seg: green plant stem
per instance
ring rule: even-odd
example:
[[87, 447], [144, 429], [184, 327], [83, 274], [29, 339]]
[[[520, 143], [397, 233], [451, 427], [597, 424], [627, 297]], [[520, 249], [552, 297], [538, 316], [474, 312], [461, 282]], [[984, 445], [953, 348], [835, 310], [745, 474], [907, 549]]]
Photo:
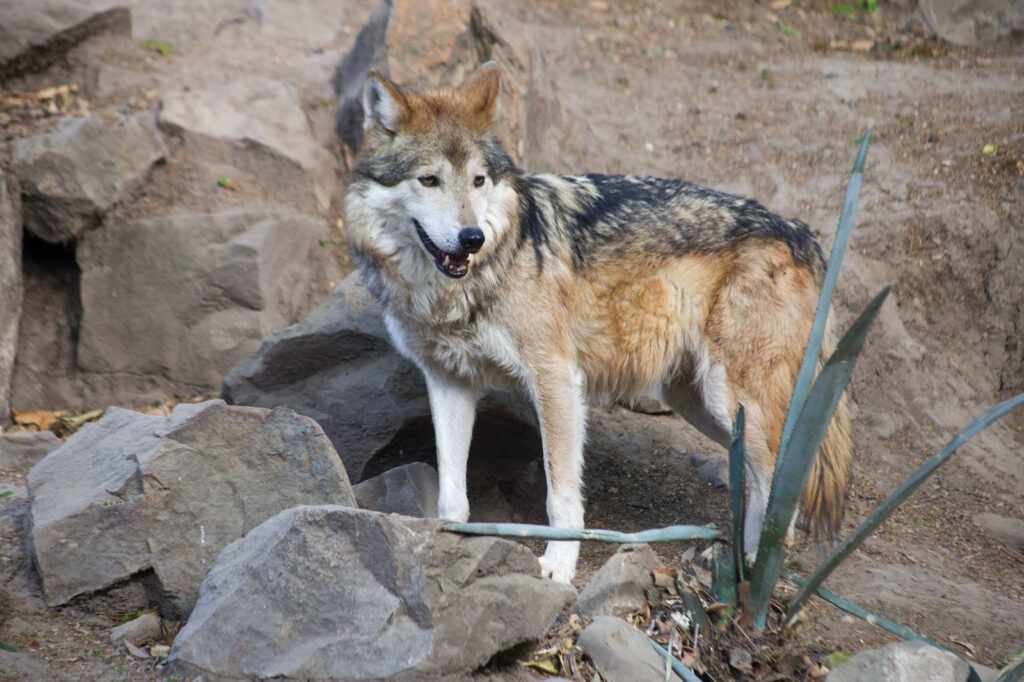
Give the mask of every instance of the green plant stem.
[[[844, 611], [860, 618], [871, 624], [881, 628], [905, 640], [912, 640], [921, 641], [946, 651], [950, 650], [934, 640], [909, 628], [870, 611], [824, 588], [818, 587], [814, 591], [819, 597]], [[786, 572], [784, 577], [802, 587], [806, 587], [809, 583], [796, 575]]]
[[854, 216], [859, 196], [865, 160], [872, 132], [870, 127], [865, 130], [851, 174], [833, 245], [818, 301], [814, 320], [784, 424], [775, 468], [776, 478], [783, 462], [793, 430], [810, 390], [816, 367], [838, 274], [852, 228]]
[[743, 507], [745, 494], [743, 469], [745, 456], [745, 406], [741, 401], [736, 417], [733, 440], [729, 450], [729, 465], [730, 503], [732, 518], [732, 544], [733, 560], [736, 570], [737, 582], [743, 582], [745, 578], [743, 545], [744, 525]]
[[938, 452], [927, 460], [894, 492], [845, 540], [827, 558], [812, 574], [804, 585], [790, 601], [787, 610], [787, 618], [790, 622], [809, 597], [844, 559], [850, 554], [879, 526], [892, 514], [896, 507], [908, 497], [965, 443], [1014, 408], [1024, 403], [1024, 394], [1020, 394], [994, 406], [978, 417], [958, 433]]
[[529, 524], [499, 523], [451, 523], [443, 526], [442, 530], [464, 534], [485, 535], [505, 537], [535, 538], [549, 540], [582, 540], [618, 543], [642, 543], [693, 540], [706, 540], [720, 537], [720, 533], [715, 526], [686, 526], [680, 525], [631, 533], [597, 529], [571, 529]]
[[661, 657], [670, 661], [673, 670], [678, 675], [686, 682], [701, 682], [700, 678], [689, 668], [673, 656], [656, 642], [649, 639], [652, 646]]

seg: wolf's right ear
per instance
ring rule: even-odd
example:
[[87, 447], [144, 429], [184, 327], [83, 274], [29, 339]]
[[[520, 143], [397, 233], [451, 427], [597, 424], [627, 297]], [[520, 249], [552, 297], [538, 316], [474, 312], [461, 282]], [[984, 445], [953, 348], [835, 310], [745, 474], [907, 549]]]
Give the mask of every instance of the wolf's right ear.
[[407, 105], [404, 95], [395, 84], [376, 70], [372, 70], [368, 76], [363, 96], [364, 120], [364, 128], [368, 130], [376, 126], [381, 127], [392, 134], [396, 133], [404, 115]]

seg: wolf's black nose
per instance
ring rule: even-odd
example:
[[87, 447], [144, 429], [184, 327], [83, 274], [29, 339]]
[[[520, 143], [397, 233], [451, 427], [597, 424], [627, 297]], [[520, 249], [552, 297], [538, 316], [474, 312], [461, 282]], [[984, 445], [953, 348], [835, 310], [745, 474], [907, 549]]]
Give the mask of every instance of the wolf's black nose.
[[478, 227], [465, 227], [460, 230], [459, 235], [459, 242], [462, 249], [469, 253], [477, 253], [482, 247], [485, 240], [485, 236], [482, 230]]

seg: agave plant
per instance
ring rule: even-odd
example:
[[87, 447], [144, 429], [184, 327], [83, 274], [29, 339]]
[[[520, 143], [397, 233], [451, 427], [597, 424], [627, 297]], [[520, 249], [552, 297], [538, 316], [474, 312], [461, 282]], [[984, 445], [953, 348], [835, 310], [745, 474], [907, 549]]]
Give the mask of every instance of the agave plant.
[[[787, 552], [785, 537], [810, 473], [815, 456], [855, 366], [866, 336], [890, 290], [887, 285], [872, 299], [842, 337], [831, 356], [815, 377], [815, 369], [836, 282], [853, 223], [871, 132], [869, 127], [863, 136], [850, 179], [808, 342], [785, 420], [755, 565], [748, 576], [743, 556], [744, 457], [745, 413], [742, 403], [737, 412], [729, 458], [731, 525], [731, 551], [723, 551], [717, 544], [712, 553], [713, 593], [722, 601], [737, 606], [738, 584], [750, 579], [749, 595], [742, 607], [755, 632], [765, 627], [772, 595], [782, 576], [799, 586], [786, 608], [786, 623], [790, 624], [813, 594], [904, 639], [916, 639], [944, 649], [938, 643], [898, 623], [872, 613], [821, 587], [825, 579], [908, 497], [962, 445], [1024, 401], [1023, 393], [992, 407], [960, 431], [881, 504], [807, 579], [783, 572]], [[678, 526], [630, 534], [599, 530], [575, 530], [517, 524], [470, 524], [448, 524], [445, 529], [455, 532], [550, 539], [595, 540], [610, 542], [648, 542], [714, 538], [720, 535], [714, 527]], [[997, 679], [1003, 682], [1024, 680], [1024, 660], [1006, 667]], [[687, 680], [697, 679], [689, 669], [673, 659], [672, 666]], [[655, 644], [663, 658], [668, 653]]]

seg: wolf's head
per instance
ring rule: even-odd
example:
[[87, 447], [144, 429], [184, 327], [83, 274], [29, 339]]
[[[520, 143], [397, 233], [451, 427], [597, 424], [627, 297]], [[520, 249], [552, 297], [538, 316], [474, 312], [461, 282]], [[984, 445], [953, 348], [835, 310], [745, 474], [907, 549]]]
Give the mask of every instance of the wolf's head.
[[416, 92], [405, 91], [378, 72], [371, 72], [364, 91], [365, 145], [354, 173], [370, 185], [361, 189], [361, 198], [388, 219], [388, 234], [375, 234], [374, 238], [392, 243], [376, 245], [393, 252], [413, 247], [450, 278], [465, 277], [474, 258], [485, 257], [503, 226], [497, 208], [508, 193], [501, 180], [513, 169], [512, 161], [493, 136], [492, 130], [498, 106], [500, 84], [498, 67], [492, 61], [475, 70], [460, 87]]

